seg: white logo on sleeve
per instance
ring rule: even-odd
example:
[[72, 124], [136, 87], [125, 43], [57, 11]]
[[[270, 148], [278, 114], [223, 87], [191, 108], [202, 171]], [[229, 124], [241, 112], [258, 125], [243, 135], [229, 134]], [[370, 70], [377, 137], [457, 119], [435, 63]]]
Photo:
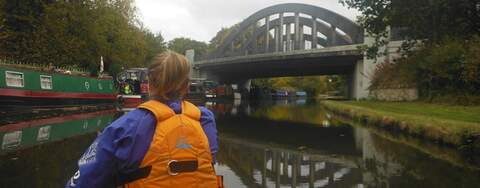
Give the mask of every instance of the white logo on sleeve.
[[77, 181], [80, 176], [80, 171], [78, 170], [71, 179], [70, 181], [70, 185], [71, 187], [75, 187], [76, 185], [76, 179]]
[[88, 149], [81, 158], [78, 163], [79, 166], [81, 166], [92, 162], [95, 161], [96, 157], [96, 155], [98, 143], [96, 140]]

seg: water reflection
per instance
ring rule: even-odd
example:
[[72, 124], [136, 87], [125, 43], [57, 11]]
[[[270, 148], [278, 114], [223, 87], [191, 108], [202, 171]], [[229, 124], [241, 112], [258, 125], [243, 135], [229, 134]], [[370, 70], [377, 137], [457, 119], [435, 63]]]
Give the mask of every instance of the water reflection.
[[51, 142], [71, 137], [101, 130], [113, 120], [113, 114], [116, 112], [112, 110], [104, 110], [95, 112], [83, 113], [58, 117], [54, 117], [42, 119], [38, 119], [3, 125], [0, 128], [1, 147], [0, 154], [40, 144], [47, 142]]
[[[244, 104], [238, 106], [234, 105], [230, 108], [239, 108], [236, 114], [221, 111], [217, 117], [218, 127], [221, 135], [220, 139], [219, 168], [226, 176], [226, 184], [235, 187], [241, 186], [250, 187], [458, 187], [476, 187], [480, 181], [480, 172], [478, 167], [463, 163], [453, 163], [444, 157], [453, 153], [450, 149], [430, 146], [426, 148], [417, 141], [414, 148], [406, 138], [399, 142], [394, 136], [384, 134], [358, 126], [353, 127], [340, 121], [324, 111], [320, 105], [303, 105], [283, 103], [279, 105], [264, 103], [260, 105]], [[218, 108], [211, 106], [213, 110], [226, 108]]]
[[[326, 112], [321, 106], [309, 101], [285, 100], [281, 101], [258, 101], [248, 103], [244, 101], [225, 102], [211, 101], [204, 105], [215, 112], [220, 136], [220, 147], [217, 159], [216, 171], [225, 177], [225, 187], [476, 187], [480, 182], [480, 172], [477, 167], [460, 162], [460, 158], [450, 150], [418, 142], [408, 138], [389, 135], [372, 129], [368, 129], [356, 125], [352, 126]], [[7, 173], [0, 173], [0, 187], [61, 187], [75, 171], [78, 158], [96, 137], [98, 132], [112, 121], [132, 109], [125, 109], [119, 113], [110, 110], [82, 113], [23, 121], [0, 126], [1, 149], [0, 154], [0, 170]]]
[[76, 162], [81, 155], [101, 130], [111, 122], [114, 118], [115, 110], [102, 110], [94, 112], [80, 112], [51, 116], [51, 117], [8, 124], [0, 126], [0, 139], [1, 144], [0, 157], [0, 187], [43, 187], [47, 188], [56, 187], [63, 187], [65, 182], [77, 168]]
[[[355, 161], [343, 157], [309, 153], [280, 147], [272, 147], [268, 145], [250, 142], [240, 139], [233, 139], [230, 137], [222, 137], [220, 146], [223, 150], [218, 155], [219, 166], [227, 166], [240, 177], [245, 185], [249, 187], [285, 187], [283, 186], [293, 187], [297, 186], [304, 187], [322, 187], [327, 186], [348, 187], [357, 186], [362, 183], [361, 173]], [[228, 176], [225, 183], [231, 184]]]

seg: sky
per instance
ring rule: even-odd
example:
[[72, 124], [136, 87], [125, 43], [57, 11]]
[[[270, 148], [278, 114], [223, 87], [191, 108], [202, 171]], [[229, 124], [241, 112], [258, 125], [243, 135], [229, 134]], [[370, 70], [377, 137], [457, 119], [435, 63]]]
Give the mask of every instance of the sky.
[[354, 21], [357, 15], [359, 15], [358, 11], [344, 7], [336, 0], [135, 0], [136, 6], [138, 10], [138, 15], [145, 26], [155, 33], [160, 32], [166, 41], [179, 37], [187, 37], [195, 40], [207, 42], [223, 27], [228, 27], [240, 22], [259, 10], [274, 5], [284, 3], [301, 3], [313, 5], [328, 9], [338, 13]]

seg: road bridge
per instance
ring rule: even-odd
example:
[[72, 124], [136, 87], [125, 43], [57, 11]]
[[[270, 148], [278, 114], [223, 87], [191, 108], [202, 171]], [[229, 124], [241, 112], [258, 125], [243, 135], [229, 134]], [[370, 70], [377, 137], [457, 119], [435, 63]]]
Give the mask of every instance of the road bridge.
[[[227, 83], [240, 83], [250, 79], [272, 77], [322, 75], [346, 75], [349, 80], [350, 97], [357, 99], [368, 97], [368, 88], [373, 71], [375, 67], [374, 61], [366, 58], [359, 47], [373, 43], [373, 39], [365, 36], [363, 28], [353, 21], [327, 9], [310, 5], [294, 3], [288, 3], [268, 7], [257, 12], [248, 17], [235, 28], [216, 49], [205, 58], [194, 62], [194, 77], [205, 77]], [[387, 57], [380, 57], [377, 61], [384, 61]], [[393, 48], [399, 48], [396, 42]]]

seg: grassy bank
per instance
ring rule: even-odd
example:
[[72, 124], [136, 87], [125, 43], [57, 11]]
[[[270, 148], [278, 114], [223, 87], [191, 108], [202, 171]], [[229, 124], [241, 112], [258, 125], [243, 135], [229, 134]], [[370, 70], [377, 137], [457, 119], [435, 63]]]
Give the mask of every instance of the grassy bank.
[[439, 143], [454, 146], [459, 149], [465, 151], [480, 153], [480, 107], [452, 106], [413, 102], [389, 102], [367, 101], [322, 101], [322, 104], [329, 110], [338, 115], [346, 116], [363, 124], [376, 126], [398, 132], [403, 132], [415, 136], [427, 139]]

